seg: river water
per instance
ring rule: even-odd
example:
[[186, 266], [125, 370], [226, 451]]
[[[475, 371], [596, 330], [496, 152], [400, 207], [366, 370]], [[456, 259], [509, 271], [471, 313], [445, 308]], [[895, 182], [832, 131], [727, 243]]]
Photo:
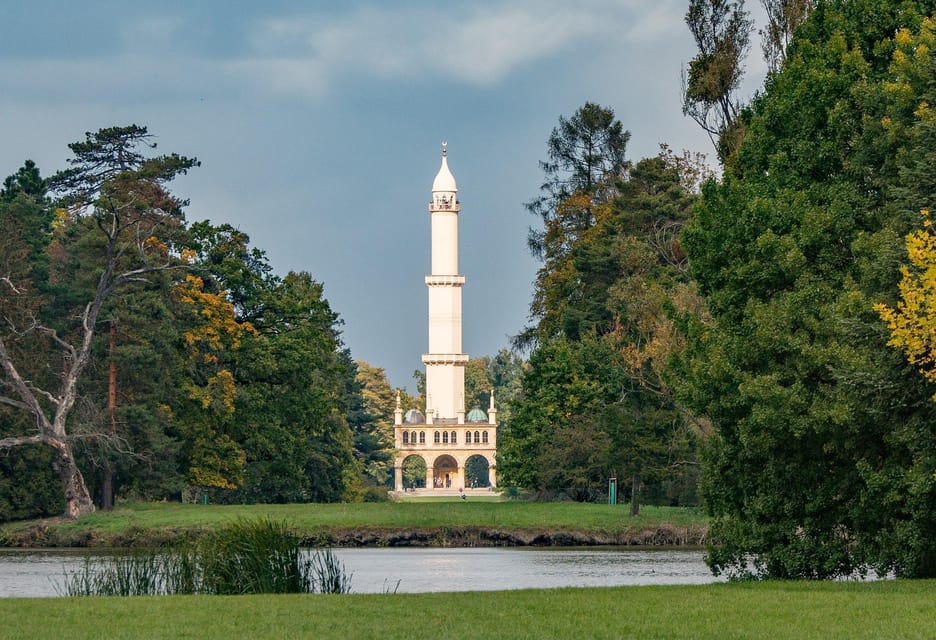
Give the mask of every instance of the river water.
[[[439, 592], [598, 586], [700, 584], [717, 582], [703, 562], [703, 552], [698, 550], [593, 548], [366, 548], [333, 550], [338, 559], [352, 575], [352, 593], [379, 593], [395, 590], [400, 593]], [[78, 570], [89, 550], [57, 550], [0, 550], [0, 597], [57, 597], [64, 574]]]

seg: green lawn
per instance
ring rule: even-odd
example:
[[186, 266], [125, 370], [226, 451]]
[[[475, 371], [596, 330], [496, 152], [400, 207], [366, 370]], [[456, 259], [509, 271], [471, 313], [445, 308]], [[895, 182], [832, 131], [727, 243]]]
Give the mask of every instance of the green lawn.
[[870, 583], [825, 582], [819, 583], [753, 583], [666, 587], [638, 587], [399, 595], [180, 597], [53, 599], [0, 599], [0, 637], [9, 640], [95, 640], [118, 638], [225, 640], [234, 638], [271, 639], [311, 638], [436, 640], [440, 638], [515, 639], [725, 638], [820, 639], [936, 638], [936, 581], [887, 581]]
[[[82, 539], [97, 544], [115, 538], [128, 545], [136, 538], [146, 540], [148, 532], [205, 528], [240, 518], [268, 517], [286, 521], [312, 540], [321, 532], [348, 530], [374, 531], [429, 529], [448, 530], [460, 527], [475, 527], [522, 532], [543, 531], [574, 531], [589, 534], [612, 535], [650, 530], [664, 526], [703, 529], [707, 520], [699, 510], [667, 507], [643, 507], [640, 517], [630, 517], [627, 505], [614, 506], [595, 504], [565, 503], [456, 501], [336, 504], [253, 505], [245, 506], [187, 505], [176, 503], [146, 503], [126, 505], [109, 512], [96, 512], [77, 521], [44, 523], [39, 535], [44, 537], [44, 544], [81, 544]], [[11, 540], [20, 533], [36, 526], [36, 522], [9, 523], [0, 530], [0, 540]]]

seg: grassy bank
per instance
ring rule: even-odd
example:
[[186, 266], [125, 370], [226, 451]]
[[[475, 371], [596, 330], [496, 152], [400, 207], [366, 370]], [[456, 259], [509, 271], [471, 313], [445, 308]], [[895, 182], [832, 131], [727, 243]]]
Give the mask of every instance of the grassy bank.
[[825, 638], [931, 638], [936, 636], [936, 580], [867, 583], [765, 583], [667, 587], [639, 587], [397, 595], [293, 596], [181, 596], [169, 597], [0, 600], [0, 619], [4, 620], [2, 637], [11, 640], [138, 638], [198, 638], [202, 640], [241, 638], [327, 638], [437, 639], [441, 637], [496, 638], [500, 640], [558, 638]]
[[629, 517], [627, 506], [568, 503], [485, 502], [470, 501], [342, 504], [247, 505], [243, 506], [187, 505], [175, 503], [146, 503], [126, 505], [109, 512], [96, 512], [75, 522], [51, 521], [10, 523], [0, 528], [0, 543], [9, 546], [130, 546], [162, 541], [186, 532], [210, 529], [239, 518], [267, 517], [287, 521], [311, 544], [448, 544], [455, 546], [470, 544], [682, 544], [697, 544], [704, 541], [707, 520], [699, 510], [667, 507], [644, 507], [639, 517]]

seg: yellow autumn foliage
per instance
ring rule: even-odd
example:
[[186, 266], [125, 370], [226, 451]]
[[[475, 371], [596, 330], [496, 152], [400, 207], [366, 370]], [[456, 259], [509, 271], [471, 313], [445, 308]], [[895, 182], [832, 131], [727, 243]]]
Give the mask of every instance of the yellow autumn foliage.
[[183, 339], [189, 350], [189, 359], [200, 359], [206, 363], [215, 363], [218, 359], [217, 354], [228, 348], [237, 349], [245, 333], [257, 335], [255, 328], [248, 322], [238, 322], [233, 306], [226, 296], [226, 292], [212, 293], [204, 291], [204, 283], [201, 278], [193, 275], [187, 275], [184, 282], [176, 286], [175, 295], [179, 301], [192, 307], [194, 313], [200, 316], [201, 322], [183, 333]]
[[903, 350], [911, 363], [918, 366], [921, 372], [928, 380], [936, 381], [936, 239], [929, 210], [923, 209], [921, 213], [923, 217], [922, 228], [907, 235], [905, 241], [910, 265], [901, 268], [902, 279], [899, 285], [900, 297], [896, 309], [879, 303], [875, 308], [892, 333], [888, 344]]

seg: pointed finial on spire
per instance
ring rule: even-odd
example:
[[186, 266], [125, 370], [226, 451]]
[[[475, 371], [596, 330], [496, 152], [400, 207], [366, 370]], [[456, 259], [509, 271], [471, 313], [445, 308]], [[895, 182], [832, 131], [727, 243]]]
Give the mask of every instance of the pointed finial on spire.
[[495, 410], [494, 391], [493, 387], [492, 389], [491, 387], [490, 396], [490, 401], [489, 410]]
[[457, 192], [457, 188], [455, 179], [450, 170], [447, 163], [447, 142], [442, 142], [442, 156], [440, 169], [434, 180], [432, 190], [434, 192], [448, 192], [453, 193]]
[[396, 410], [401, 410], [401, 394], [399, 388], [396, 393]]

